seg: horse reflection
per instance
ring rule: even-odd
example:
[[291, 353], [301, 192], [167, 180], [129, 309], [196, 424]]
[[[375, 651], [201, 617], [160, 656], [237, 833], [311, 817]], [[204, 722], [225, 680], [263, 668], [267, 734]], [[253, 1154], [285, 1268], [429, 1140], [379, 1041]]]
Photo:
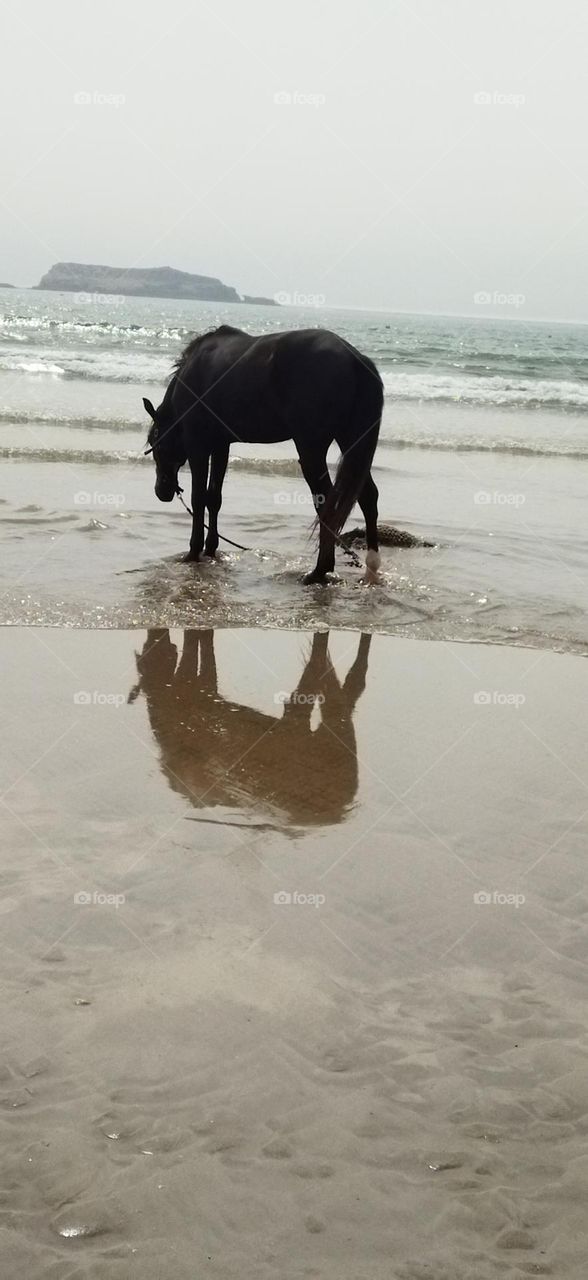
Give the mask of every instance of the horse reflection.
[[310, 653], [299, 682], [276, 717], [222, 697], [218, 689], [213, 630], [185, 630], [181, 656], [166, 629], [149, 630], [142, 652], [136, 655], [139, 680], [129, 696], [131, 703], [143, 692], [153, 733], [160, 752], [161, 768], [171, 787], [191, 801], [195, 808], [230, 807], [249, 817], [254, 813], [273, 824], [327, 825], [342, 822], [353, 804], [358, 784], [357, 748], [352, 715], [365, 686], [371, 635], [361, 635], [355, 658], [344, 681], [340, 682], [329, 656], [327, 632], [313, 635]]

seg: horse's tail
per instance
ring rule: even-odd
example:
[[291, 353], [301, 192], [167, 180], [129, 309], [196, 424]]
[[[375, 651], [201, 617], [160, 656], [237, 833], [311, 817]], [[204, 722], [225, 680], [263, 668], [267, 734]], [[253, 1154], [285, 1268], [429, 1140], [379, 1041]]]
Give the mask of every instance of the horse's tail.
[[339, 536], [369, 475], [378, 439], [383, 407], [383, 384], [376, 367], [368, 358], [357, 358], [357, 388], [344, 440], [340, 440], [342, 451], [333, 486], [320, 515], [320, 522], [325, 524], [335, 537]]

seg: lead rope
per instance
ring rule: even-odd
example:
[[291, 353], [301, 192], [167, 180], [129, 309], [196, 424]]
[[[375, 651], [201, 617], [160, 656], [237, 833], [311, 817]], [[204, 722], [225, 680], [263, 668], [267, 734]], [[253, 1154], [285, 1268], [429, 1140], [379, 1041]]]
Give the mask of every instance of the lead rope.
[[[338, 535], [334, 535], [336, 541], [341, 548], [357, 567], [363, 568], [361, 561], [353, 549], [346, 544]], [[178, 484], [176, 487], [176, 494], [188, 514], [193, 518], [193, 513], [191, 509], [185, 501], [183, 495], [183, 490]], [[228, 538], [222, 534], [218, 534], [219, 538], [226, 542], [230, 545], [244, 551], [250, 551], [251, 549]], [[204, 521], [204, 527], [208, 532], [208, 525]]]
[[[185, 509], [190, 516], [193, 517], [193, 513], [190, 507], [188, 506], [183, 497], [183, 490], [178, 484], [176, 487], [176, 493]], [[229, 539], [222, 534], [218, 534], [219, 538], [231, 545], [243, 551], [248, 551], [252, 549]], [[204, 527], [208, 532], [208, 525], [204, 521]]]

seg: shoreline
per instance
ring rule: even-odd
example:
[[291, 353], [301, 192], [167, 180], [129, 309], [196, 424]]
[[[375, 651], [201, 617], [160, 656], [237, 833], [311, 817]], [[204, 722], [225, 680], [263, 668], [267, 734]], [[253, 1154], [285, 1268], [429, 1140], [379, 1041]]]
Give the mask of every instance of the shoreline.
[[[367, 634], [373, 637], [385, 638], [392, 641], [444, 646], [457, 646], [494, 649], [505, 651], [544, 654], [583, 660], [588, 657], [588, 647], [583, 651], [571, 651], [565, 648], [556, 648], [551, 644], [537, 645], [509, 640], [455, 637], [441, 638], [435, 636], [417, 637], [352, 625], [346, 627], [340, 624], [334, 626], [324, 623], [316, 627], [317, 633], [351, 635]], [[81, 632], [86, 634], [121, 633], [135, 634], [150, 629], [144, 622], [137, 622], [134, 627], [123, 623], [92, 625], [87, 623], [39, 622], [28, 623], [0, 621], [0, 634], [4, 631], [22, 631]], [[257, 626], [237, 621], [202, 627], [178, 621], [174, 623], [162, 622], [162, 628], [176, 631], [206, 629], [215, 632], [257, 631], [272, 634], [284, 632], [290, 635], [307, 636], [310, 629], [297, 624], [285, 626], [283, 622], [265, 622]], [[141, 569], [123, 571], [130, 573], [141, 573]]]
[[[257, 625], [242, 620], [215, 622], [204, 619], [199, 627], [194, 620], [182, 617], [138, 621], [132, 626], [127, 621], [102, 623], [91, 621], [91, 607], [88, 608], [88, 618], [73, 622], [41, 620], [37, 621], [0, 621], [0, 632], [36, 632], [96, 634], [135, 634], [158, 627], [177, 631], [206, 629], [215, 633], [248, 631], [272, 634], [284, 634], [301, 637], [310, 634], [309, 627], [298, 622], [286, 625], [283, 621], [264, 620]], [[546, 637], [544, 643], [527, 643], [506, 638], [461, 637], [428, 635], [419, 637], [399, 631], [393, 632], [352, 624], [317, 622], [313, 629], [316, 633], [360, 636], [366, 634], [374, 638], [410, 644], [423, 644], [429, 646], [454, 646], [503, 652], [525, 653], [581, 660], [588, 658], [588, 642], [577, 641], [577, 649], [569, 649], [569, 641], [562, 639], [560, 648]], [[143, 572], [141, 567], [123, 571], [130, 574]], [[181, 563], [175, 558], [173, 563]]]

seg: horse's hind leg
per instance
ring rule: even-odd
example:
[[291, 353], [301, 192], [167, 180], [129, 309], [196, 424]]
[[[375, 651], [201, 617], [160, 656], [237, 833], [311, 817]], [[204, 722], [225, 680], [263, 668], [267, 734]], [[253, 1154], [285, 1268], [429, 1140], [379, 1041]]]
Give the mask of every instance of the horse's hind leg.
[[205, 548], [205, 555], [215, 557], [219, 541], [217, 524], [219, 511], [222, 504], [222, 488], [228, 462], [229, 452], [229, 445], [214, 450], [211, 459], [210, 477], [207, 494], [207, 505], [209, 516], [209, 525]]
[[322, 519], [322, 511], [332, 488], [332, 484], [326, 460], [326, 450], [314, 451], [301, 448], [297, 443], [300, 464], [305, 479], [310, 489], [319, 522], [319, 551], [315, 569], [303, 578], [305, 584], [321, 582], [329, 572], [333, 572], [335, 564], [335, 544], [332, 532], [327, 528]]
[[319, 515], [319, 548], [317, 560], [314, 570], [304, 576], [303, 581], [306, 585], [323, 582], [328, 574], [333, 572], [335, 567], [335, 544], [334, 535]]
[[358, 497], [358, 502], [364, 516], [366, 527], [366, 540], [367, 548], [366, 565], [368, 569], [374, 572], [379, 568], [380, 563], [377, 522], [378, 518], [378, 489], [370, 473]]

